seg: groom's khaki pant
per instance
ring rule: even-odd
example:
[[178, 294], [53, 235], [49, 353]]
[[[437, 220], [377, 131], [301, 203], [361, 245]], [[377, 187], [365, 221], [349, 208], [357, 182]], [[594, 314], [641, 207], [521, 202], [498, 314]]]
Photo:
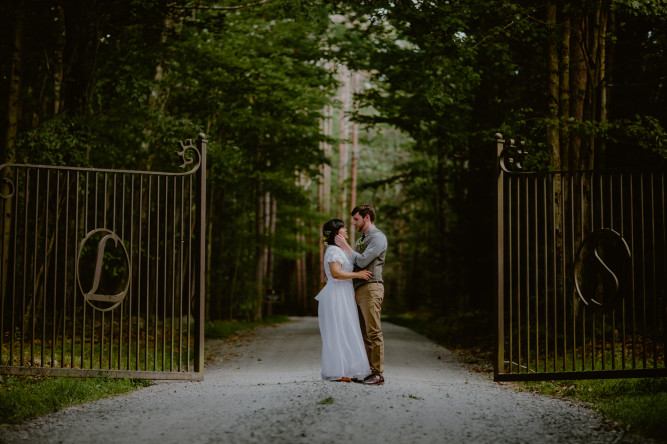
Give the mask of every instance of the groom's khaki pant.
[[355, 296], [359, 311], [362, 334], [370, 366], [372, 373], [382, 375], [383, 371], [384, 351], [383, 335], [380, 322], [381, 312], [381, 308], [384, 296], [384, 286], [380, 283], [370, 283], [361, 286], [355, 292]]

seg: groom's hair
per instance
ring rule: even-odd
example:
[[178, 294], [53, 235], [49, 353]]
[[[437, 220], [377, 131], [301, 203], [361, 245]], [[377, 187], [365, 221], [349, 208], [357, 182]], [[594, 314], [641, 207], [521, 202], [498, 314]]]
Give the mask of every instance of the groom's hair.
[[363, 218], [367, 215], [371, 216], [370, 217], [371, 222], [374, 223], [375, 217], [375, 211], [373, 207], [369, 204], [364, 204], [354, 208], [351, 213], [351, 216], [353, 216], [358, 213], [359, 213], [362, 218]]
[[344, 222], [339, 219], [332, 219], [328, 221], [323, 225], [323, 234], [327, 245], [335, 245], [335, 238], [340, 228], [344, 227]]

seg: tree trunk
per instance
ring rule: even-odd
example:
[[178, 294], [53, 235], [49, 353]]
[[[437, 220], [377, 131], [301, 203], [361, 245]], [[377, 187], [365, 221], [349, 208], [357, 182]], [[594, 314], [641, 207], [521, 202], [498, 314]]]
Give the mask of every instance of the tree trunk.
[[[148, 110], [152, 112], [162, 106], [162, 97], [166, 95], [162, 90], [161, 85], [164, 76], [163, 69], [163, 60], [158, 60], [155, 68], [154, 81], [155, 87], [150, 93], [148, 100]], [[141, 144], [143, 155], [139, 157], [140, 161], [139, 169], [145, 169], [150, 170], [154, 161], [155, 155], [150, 153], [150, 139], [153, 133], [152, 122], [147, 122], [144, 131], [144, 139]], [[161, 38], [162, 45], [166, 44], [168, 34], [174, 26], [174, 21], [168, 13], [165, 18]]]
[[57, 42], [54, 67], [54, 107], [53, 109], [54, 115], [57, 115], [62, 107], [62, 86], [64, 79], [64, 66], [63, 62], [66, 39], [65, 17], [62, 5], [58, 4], [55, 8], [57, 9], [58, 17], [58, 24], [59, 28], [57, 38]]
[[570, 140], [569, 126], [570, 108], [570, 52], [571, 30], [570, 7], [569, 3], [564, 3], [561, 13], [562, 17], [561, 21], [562, 25], [561, 29], [560, 66], [559, 99], [559, 116], [563, 126], [561, 128], [559, 138], [560, 159], [559, 164], [561, 169], [566, 169], [569, 164]]
[[20, 93], [22, 76], [22, 43], [24, 23], [22, 9], [22, 2], [18, 1], [16, 7], [16, 18], [11, 51], [11, 60], [7, 109], [7, 128], [5, 136], [0, 149], [0, 164], [4, 163], [8, 160], [9, 152], [13, 146], [18, 129], [18, 124], [21, 111]]
[[255, 295], [254, 312], [251, 319], [259, 322], [262, 318], [262, 314], [264, 294], [264, 284], [263, 280], [264, 276], [264, 220], [265, 216], [264, 211], [264, 195], [260, 178], [257, 183], [256, 198], [255, 196], [256, 204], [255, 243], [255, 280], [256, 284]]
[[[600, 96], [599, 103], [599, 120], [601, 124], [605, 124], [608, 119], [608, 90], [609, 80], [607, 76], [607, 67], [610, 60], [609, 54], [610, 50], [607, 40], [608, 29], [613, 29], [614, 13], [606, 8], [602, 8], [602, 16], [600, 32], [600, 42], [599, 81], [599, 92]], [[597, 146], [593, 166], [597, 168], [602, 166], [606, 149], [606, 141], [600, 140]]]
[[[331, 167], [328, 163], [323, 166], [323, 204], [322, 211], [329, 216], [331, 211]], [[331, 106], [327, 105], [325, 108], [324, 125], [324, 133], [325, 137], [330, 138], [332, 137], [332, 115], [333, 111]], [[332, 146], [327, 140], [324, 144], [324, 154], [327, 159], [331, 159], [332, 150]]]
[[347, 148], [348, 130], [347, 120], [345, 113], [347, 108], [349, 92], [349, 72], [345, 69], [341, 69], [340, 75], [342, 76], [342, 86], [340, 90], [340, 97], [341, 107], [339, 117], [339, 153], [338, 176], [338, 187], [337, 192], [338, 196], [338, 208], [339, 214], [347, 214], [347, 200], [346, 183], [348, 176], [347, 172], [348, 162], [348, 152]]
[[550, 25], [551, 29], [548, 51], [549, 91], [549, 117], [551, 120], [548, 125], [547, 136], [547, 142], [551, 150], [551, 164], [555, 170], [561, 170], [559, 135], [559, 127], [558, 120], [560, 115], [559, 110], [559, 61], [558, 46], [554, 29], [557, 24], [557, 6], [552, 2], [547, 3], [547, 21]]
[[[350, 180], [350, 205], [349, 203], [350, 210], [356, 207], [357, 169], [358, 133], [358, 124], [354, 121], [352, 124], [352, 148], [351, 157]], [[352, 94], [356, 94], [358, 91], [358, 72], [353, 72], [351, 80], [351, 84]], [[356, 230], [353, 229], [349, 231], [351, 244], [355, 244]], [[354, 100], [354, 108], [355, 114], [358, 110], [358, 101]]]
[[[9, 153], [13, 146], [18, 129], [18, 124], [21, 111], [20, 100], [22, 57], [23, 16], [21, 8], [21, 2], [17, 2], [13, 44], [11, 48], [11, 62], [8, 94], [6, 132], [5, 136], [0, 144], [0, 164], [13, 162], [13, 157], [9, 159]], [[12, 199], [3, 199], [2, 242], [1, 262], [2, 272], [2, 280], [0, 284], [0, 294], [4, 295], [7, 281], [7, 272], [9, 257], [9, 247], [11, 239], [13, 213]], [[9, 185], [2, 179], [11, 179], [12, 173], [9, 169], [5, 168], [1, 173], [0, 193], [4, 196], [8, 196], [10, 192]]]
[[[584, 30], [586, 22], [585, 17], [578, 16], [572, 20], [572, 57], [574, 74], [571, 85], [572, 109], [571, 115], [576, 123], [581, 123], [584, 119], [586, 98], [586, 94], [588, 86], [588, 72], [584, 49], [586, 43]], [[568, 170], [575, 170], [583, 168], [582, 159], [582, 139], [580, 135], [576, 133], [571, 135], [570, 139], [570, 150], [568, 162]]]

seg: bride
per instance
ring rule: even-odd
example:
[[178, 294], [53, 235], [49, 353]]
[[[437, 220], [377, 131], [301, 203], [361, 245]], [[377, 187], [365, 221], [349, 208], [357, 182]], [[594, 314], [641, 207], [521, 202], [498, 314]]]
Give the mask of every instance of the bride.
[[332, 219], [324, 224], [323, 231], [327, 247], [324, 256], [324, 266], [327, 282], [315, 299], [319, 301], [318, 314], [318, 321], [322, 339], [322, 368], [321, 375], [323, 380], [344, 381], [348, 382], [352, 379], [362, 380], [371, 373], [361, 334], [359, 319], [352, 280], [353, 278], [369, 280], [371, 272], [364, 270], [353, 272], [353, 263], [346, 253], [333, 242], [338, 233], [348, 240], [348, 234], [343, 221], [338, 219]]

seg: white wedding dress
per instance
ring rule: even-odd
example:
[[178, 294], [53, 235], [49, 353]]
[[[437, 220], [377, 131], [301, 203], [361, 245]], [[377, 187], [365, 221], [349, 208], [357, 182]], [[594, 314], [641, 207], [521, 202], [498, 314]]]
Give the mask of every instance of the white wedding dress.
[[324, 266], [327, 282], [315, 299], [319, 301], [318, 314], [318, 321], [322, 339], [322, 370], [321, 375], [323, 380], [336, 380], [344, 377], [362, 379], [371, 374], [367, 356], [361, 334], [359, 319], [352, 280], [339, 280], [332, 277], [329, 266], [330, 262], [337, 262], [341, 263], [343, 271], [353, 272], [353, 263], [346, 253], [337, 246], [328, 246], [324, 254]]

